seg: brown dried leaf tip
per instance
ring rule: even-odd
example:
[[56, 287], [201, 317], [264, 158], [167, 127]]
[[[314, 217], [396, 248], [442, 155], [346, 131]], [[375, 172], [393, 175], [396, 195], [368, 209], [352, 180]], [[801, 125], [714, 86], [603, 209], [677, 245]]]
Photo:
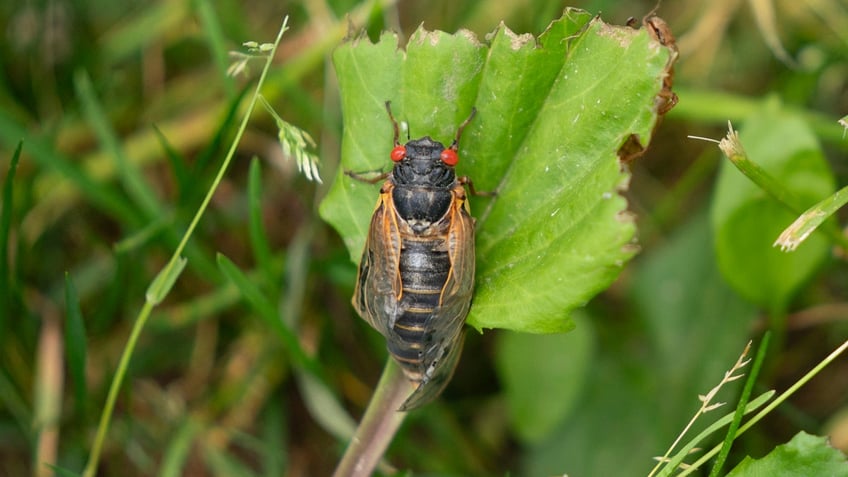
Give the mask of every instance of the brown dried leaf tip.
[[657, 113], [662, 116], [671, 110], [678, 103], [678, 96], [672, 91], [674, 71], [674, 64], [678, 57], [678, 49], [676, 44], [676, 40], [667, 23], [662, 19], [651, 12], [643, 19], [643, 25], [653, 39], [670, 50], [671, 54], [666, 65], [666, 75], [663, 79], [662, 89], [657, 96]]
[[[666, 65], [661, 89], [655, 99], [655, 107], [659, 117], [655, 125], [654, 130], [658, 127], [663, 116], [673, 108], [678, 103], [678, 96], [672, 91], [674, 72], [674, 64], [678, 57], [678, 50], [675, 37], [667, 23], [651, 11], [642, 20], [642, 25], [656, 42], [669, 49], [670, 54]], [[644, 154], [647, 144], [643, 144], [639, 136], [631, 134], [623, 143], [617, 152], [620, 161], [624, 164], [629, 164]], [[625, 24], [634, 29], [638, 24], [638, 20], [632, 17]]]
[[642, 144], [638, 135], [634, 134], [630, 134], [628, 137], [618, 150], [617, 153], [619, 159], [622, 163], [627, 164], [631, 163], [636, 159], [643, 155], [645, 151], [645, 148]]

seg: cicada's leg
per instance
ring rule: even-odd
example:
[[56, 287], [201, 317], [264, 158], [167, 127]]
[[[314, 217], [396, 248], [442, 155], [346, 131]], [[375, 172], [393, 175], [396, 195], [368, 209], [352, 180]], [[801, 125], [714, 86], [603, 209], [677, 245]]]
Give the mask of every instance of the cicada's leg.
[[[355, 172], [346, 169], [345, 174], [355, 180], [371, 184], [374, 184], [386, 179], [390, 174], [390, 172], [384, 172], [379, 170], [375, 171], [368, 171], [360, 173]], [[367, 176], [370, 174], [378, 174], [372, 177]]]
[[497, 191], [477, 191], [474, 186], [472, 180], [466, 176], [462, 176], [457, 179], [459, 183], [463, 185], [467, 185], [471, 194], [475, 196], [493, 197], [497, 195]]

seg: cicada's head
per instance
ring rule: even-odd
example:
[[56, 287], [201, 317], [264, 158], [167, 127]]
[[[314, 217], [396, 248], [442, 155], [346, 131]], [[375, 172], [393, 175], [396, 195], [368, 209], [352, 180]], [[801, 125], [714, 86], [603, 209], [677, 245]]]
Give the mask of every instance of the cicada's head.
[[455, 145], [446, 148], [442, 143], [432, 140], [429, 136], [409, 141], [405, 144], [396, 144], [391, 153], [391, 158], [395, 165], [392, 172], [393, 181], [399, 185], [427, 186], [436, 187], [450, 187], [456, 179], [454, 167], [458, 162], [458, 156]]
[[399, 126], [392, 113], [389, 100], [385, 105], [394, 129], [394, 147], [391, 152], [391, 158], [395, 165], [391, 175], [397, 185], [427, 186], [443, 188], [452, 186], [456, 179], [454, 168], [459, 161], [458, 150], [458, 144], [464, 129], [476, 114], [476, 108], [472, 108], [471, 113], [467, 119], [458, 126], [455, 137], [450, 146], [446, 147], [441, 143], [433, 140], [428, 136], [409, 141], [405, 144], [401, 144], [398, 140], [399, 134]]

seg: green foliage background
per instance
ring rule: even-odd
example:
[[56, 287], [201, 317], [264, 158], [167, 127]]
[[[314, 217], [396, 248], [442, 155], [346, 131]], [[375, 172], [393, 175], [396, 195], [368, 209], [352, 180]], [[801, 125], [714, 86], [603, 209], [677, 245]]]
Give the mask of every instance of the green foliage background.
[[[350, 251], [361, 247], [320, 220], [317, 206], [338, 174], [343, 120], [331, 56], [353, 22], [377, 40], [384, 29], [398, 31], [401, 45], [420, 27], [452, 33], [464, 27], [482, 39], [503, 21], [513, 32], [540, 34], [567, 6], [554, 1], [308, 2], [162, 1], [121, 3], [87, 0], [75, 2], [5, 2], [0, 7], [4, 36], [0, 52], [0, 176], [3, 182], [0, 275], [0, 475], [51, 475], [45, 461], [78, 472], [84, 467], [111, 378], [149, 284], [172, 254], [226, 153], [262, 61], [250, 62], [248, 75], [228, 78], [229, 53], [246, 41], [271, 42], [286, 14], [290, 25], [262, 93], [284, 119], [310, 132], [317, 141], [324, 185], [307, 181], [280, 152], [274, 118], [257, 109], [231, 167], [186, 250], [187, 268], [142, 333], [108, 435], [98, 475], [329, 475], [345, 444], [344, 436], [366, 404], [386, 357], [383, 340], [356, 316], [349, 304], [356, 272]], [[499, 330], [470, 333], [457, 374], [440, 401], [410, 415], [388, 454], [389, 463], [427, 475], [645, 475], [699, 406], [698, 398], [718, 382], [749, 340], [768, 328], [777, 335], [759, 385], [782, 390], [848, 337], [845, 266], [822, 233], [788, 256], [770, 247], [779, 232], [794, 219], [726, 163], [714, 146], [685, 136], [723, 137], [731, 119], [752, 159], [793, 190], [802, 210], [845, 183], [847, 142], [835, 120], [848, 112], [847, 7], [837, 0], [813, 3], [686, 0], [664, 4], [658, 12], [677, 35], [681, 54], [674, 80], [680, 103], [663, 120], [647, 154], [634, 162], [626, 198], [635, 218], [641, 249], [613, 284], [572, 316], [578, 328], [567, 334], [535, 335]], [[730, 460], [761, 456], [803, 429], [845, 449], [848, 362], [842, 358], [737, 443]], [[407, 97], [396, 106], [411, 122], [446, 140], [471, 105], [459, 102], [441, 118], [427, 118], [423, 100]], [[619, 26], [652, 10], [654, 3], [599, 0], [570, 3]], [[496, 120], [482, 114], [467, 138], [479, 151], [497, 147], [479, 139]], [[359, 117], [384, 133], [387, 124], [378, 106]], [[376, 194], [368, 187], [357, 213], [370, 214]], [[526, 192], [517, 187], [497, 199], [508, 207]], [[821, 444], [800, 435], [782, 450]], [[509, 290], [491, 289], [486, 302], [512, 298]], [[474, 175], [479, 190], [492, 190], [496, 179]], [[734, 402], [736, 390], [727, 388], [719, 400]], [[792, 64], [781, 62], [780, 41]], [[385, 149], [382, 132], [371, 146]], [[14, 169], [16, 146], [24, 141]], [[776, 464], [746, 461], [750, 467]]]

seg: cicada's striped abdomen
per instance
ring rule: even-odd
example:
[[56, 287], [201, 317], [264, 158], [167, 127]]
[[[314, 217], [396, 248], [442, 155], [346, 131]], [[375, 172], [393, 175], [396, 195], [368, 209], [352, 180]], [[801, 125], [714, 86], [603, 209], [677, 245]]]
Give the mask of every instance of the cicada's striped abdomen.
[[403, 237], [399, 265], [402, 288], [402, 293], [398, 308], [402, 310], [394, 324], [393, 329], [399, 339], [387, 341], [389, 351], [402, 366], [406, 375], [413, 381], [421, 381], [424, 368], [423, 358], [427, 347], [432, 345], [433, 326], [438, 325], [430, 319], [439, 304], [441, 293], [449, 274], [451, 265], [449, 257], [444, 245], [444, 238], [430, 237], [423, 238], [411, 236]]

